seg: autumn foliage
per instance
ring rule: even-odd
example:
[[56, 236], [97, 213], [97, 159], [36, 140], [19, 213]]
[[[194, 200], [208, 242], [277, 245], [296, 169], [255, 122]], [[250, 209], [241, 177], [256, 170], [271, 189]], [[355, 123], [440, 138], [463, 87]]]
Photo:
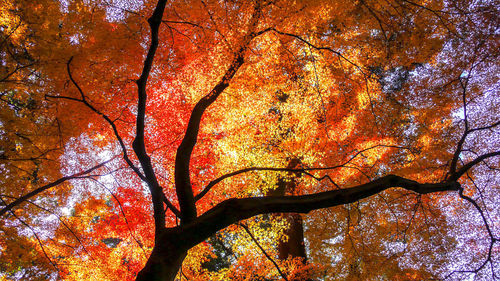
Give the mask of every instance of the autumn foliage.
[[499, 278], [499, 196], [500, 114], [498, 42], [500, 6], [494, 1], [437, 1], [226, 0], [138, 1], [82, 0], [0, 1], [0, 280], [455, 280], [495, 280]]

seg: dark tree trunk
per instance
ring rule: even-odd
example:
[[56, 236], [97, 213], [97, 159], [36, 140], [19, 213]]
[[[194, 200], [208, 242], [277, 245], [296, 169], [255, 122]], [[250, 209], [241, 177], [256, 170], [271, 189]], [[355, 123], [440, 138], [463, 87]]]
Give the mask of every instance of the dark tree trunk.
[[[280, 240], [278, 246], [278, 258], [281, 260], [285, 260], [291, 258], [302, 258], [302, 262], [306, 265], [307, 257], [304, 241], [304, 233], [302, 216], [298, 213], [285, 213], [277, 215], [288, 223], [288, 227], [282, 233], [287, 236], [287, 240]], [[276, 196], [295, 195], [296, 183], [296, 177], [292, 177], [288, 179], [284, 178], [279, 179], [276, 190], [271, 191], [269, 195]], [[295, 169], [300, 163], [299, 159], [294, 158], [290, 160], [287, 166], [288, 169]]]
[[174, 280], [187, 254], [188, 248], [181, 238], [182, 236], [177, 231], [165, 230], [165, 233], [161, 235], [160, 239], [156, 240], [153, 250], [144, 268], [137, 275], [136, 281], [167, 281]]
[[303, 223], [301, 215], [297, 213], [292, 213], [290, 214], [284, 214], [280, 216], [287, 221], [289, 226], [284, 230], [284, 234], [289, 238], [285, 241], [281, 240], [278, 246], [279, 258], [280, 260], [284, 260], [291, 257], [291, 258], [302, 257], [304, 264], [307, 260], [304, 242]]

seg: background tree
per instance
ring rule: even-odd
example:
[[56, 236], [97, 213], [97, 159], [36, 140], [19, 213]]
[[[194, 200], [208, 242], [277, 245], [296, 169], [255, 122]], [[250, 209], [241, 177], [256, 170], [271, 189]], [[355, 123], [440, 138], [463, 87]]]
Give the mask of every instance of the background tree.
[[485, 280], [498, 279], [498, 154], [499, 99], [498, 94], [498, 6], [492, 0], [478, 3], [431, 1], [363, 1], [348, 3], [341, 1], [268, 1], [45, 1], [3, 1], [1, 6], [0, 133], [1, 205], [0, 276], [5, 279], [81, 279], [194, 280], [377, 280], [440, 279], [461, 280], [472, 276]]

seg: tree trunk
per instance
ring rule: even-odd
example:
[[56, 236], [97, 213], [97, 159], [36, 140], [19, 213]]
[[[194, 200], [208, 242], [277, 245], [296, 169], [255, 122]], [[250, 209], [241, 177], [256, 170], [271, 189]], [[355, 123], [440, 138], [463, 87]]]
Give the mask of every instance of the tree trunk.
[[176, 232], [169, 230], [165, 230], [165, 233], [163, 233], [156, 239], [154, 248], [144, 268], [137, 275], [136, 281], [170, 281], [174, 280], [181, 266], [183, 261], [187, 255], [188, 247], [181, 240], [182, 235], [180, 235]]
[[[282, 233], [289, 238], [285, 241], [280, 239], [278, 246], [278, 258], [281, 260], [285, 260], [291, 258], [302, 258], [302, 263], [307, 264], [307, 256], [304, 241], [304, 233], [302, 216], [298, 213], [285, 213], [277, 215], [288, 223], [288, 227]], [[295, 178], [289, 178], [291, 179], [280, 178], [276, 189], [270, 192], [272, 196], [276, 196], [295, 195], [295, 191], [296, 185]], [[287, 168], [292, 169], [297, 167], [300, 163], [299, 159], [294, 158], [289, 161]], [[300, 280], [298, 279], [289, 279], [292, 280]]]
[[304, 242], [303, 223], [301, 215], [297, 213], [293, 213], [289, 214], [282, 214], [281, 218], [287, 221], [289, 226], [282, 232], [289, 238], [285, 241], [281, 240], [278, 246], [279, 256], [279, 260], [285, 260], [288, 258], [294, 258], [299, 257], [303, 258], [303, 262], [305, 263], [307, 259]]

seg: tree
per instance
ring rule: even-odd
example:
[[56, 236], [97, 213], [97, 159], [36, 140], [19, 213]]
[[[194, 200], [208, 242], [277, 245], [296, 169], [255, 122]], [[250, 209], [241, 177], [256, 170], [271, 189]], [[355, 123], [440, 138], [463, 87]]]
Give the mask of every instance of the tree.
[[[356, 280], [461, 279], [471, 275], [484, 279], [498, 279], [498, 185], [499, 126], [498, 69], [498, 6], [492, 0], [473, 4], [468, 1], [309, 1], [152, 1], [119, 3], [112, 1], [3, 1], [1, 9], [0, 135], [1, 203], [1, 276], [6, 279], [123, 279], [150, 280], [198, 279], [265, 280], [280, 278], [287, 280]], [[464, 256], [464, 249], [474, 252], [472, 257]]]

